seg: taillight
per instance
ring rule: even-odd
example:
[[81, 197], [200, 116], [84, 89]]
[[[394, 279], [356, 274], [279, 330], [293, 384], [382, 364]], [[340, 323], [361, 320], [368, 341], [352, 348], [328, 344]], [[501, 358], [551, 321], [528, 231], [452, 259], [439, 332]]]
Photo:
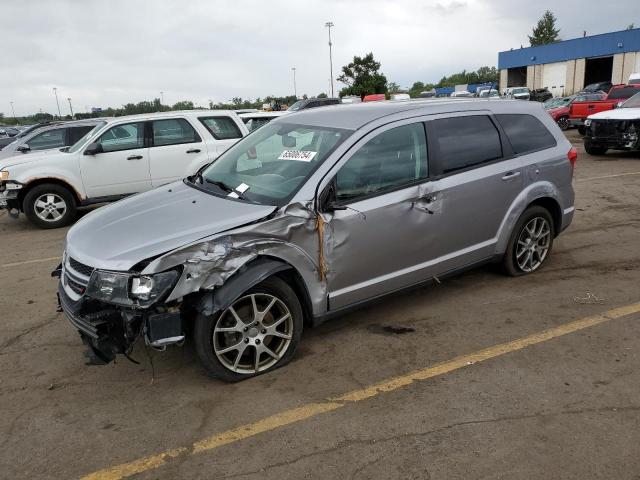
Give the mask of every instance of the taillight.
[[578, 156], [577, 151], [575, 147], [571, 147], [567, 154], [567, 157], [571, 165], [572, 168], [572, 172], [575, 168], [575, 164], [577, 160]]

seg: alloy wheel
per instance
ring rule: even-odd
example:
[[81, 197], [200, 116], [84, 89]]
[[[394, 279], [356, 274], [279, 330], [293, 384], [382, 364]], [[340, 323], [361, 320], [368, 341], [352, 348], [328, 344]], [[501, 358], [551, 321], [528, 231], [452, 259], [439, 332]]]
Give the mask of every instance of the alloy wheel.
[[569, 127], [569, 121], [567, 117], [562, 117], [558, 119], [557, 123], [561, 130], [567, 130]]
[[275, 296], [267, 293], [252, 293], [239, 298], [221, 314], [216, 322], [213, 333], [213, 346], [215, 354], [224, 367], [236, 373], [245, 374], [256, 374], [272, 367], [283, 357], [289, 348], [293, 335], [293, 320], [290, 310], [284, 302]]
[[59, 195], [55, 193], [47, 193], [39, 196], [34, 203], [34, 211], [37, 217], [46, 222], [55, 222], [60, 220], [65, 214], [67, 210], [67, 205], [64, 199]]
[[549, 251], [551, 239], [551, 228], [547, 220], [541, 217], [534, 217], [524, 226], [518, 238], [515, 253], [518, 266], [522, 271], [529, 273], [538, 269], [544, 261]]

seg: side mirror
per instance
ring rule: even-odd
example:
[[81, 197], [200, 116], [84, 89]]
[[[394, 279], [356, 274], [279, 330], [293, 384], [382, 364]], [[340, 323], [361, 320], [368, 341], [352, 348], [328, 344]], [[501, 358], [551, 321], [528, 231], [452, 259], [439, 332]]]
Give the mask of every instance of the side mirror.
[[16, 148], [16, 150], [22, 153], [26, 153], [31, 150], [28, 144], [24, 144], [20, 146]]
[[93, 142], [95, 143], [91, 143], [86, 149], [85, 148], [84, 155], [94, 155], [105, 152], [104, 151], [102, 146], [103, 145], [97, 142]]

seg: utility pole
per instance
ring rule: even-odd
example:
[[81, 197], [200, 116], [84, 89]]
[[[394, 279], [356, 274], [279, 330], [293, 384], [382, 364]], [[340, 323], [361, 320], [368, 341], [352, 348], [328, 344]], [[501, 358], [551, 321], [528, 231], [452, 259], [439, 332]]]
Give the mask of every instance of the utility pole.
[[12, 101], [10, 101], [12, 111], [14, 119], [17, 125], [17, 119], [15, 113], [14, 106], [14, 102]]
[[74, 118], [74, 115], [72, 107], [71, 99], [69, 96], [68, 99], [67, 99], [69, 103], [70, 111], [72, 119]]
[[297, 96], [296, 77], [296, 67], [292, 67], [291, 69], [293, 72], [293, 81], [294, 91], [294, 95], [297, 101]]
[[61, 114], [60, 107], [57, 94], [57, 88], [55, 87], [53, 87], [53, 90], [55, 95], [57, 106], [59, 117], [60, 121], [62, 119]]
[[334, 97], [334, 84], [333, 80], [332, 61], [332, 48], [331, 33], [331, 29], [334, 25], [334, 23], [330, 21], [325, 23], [325, 27], [329, 28], [328, 29], [329, 41], [329, 53], [330, 65], [331, 87], [331, 97]]
[[160, 91], [161, 101], [161, 105], [164, 104], [164, 92], [162, 91]]

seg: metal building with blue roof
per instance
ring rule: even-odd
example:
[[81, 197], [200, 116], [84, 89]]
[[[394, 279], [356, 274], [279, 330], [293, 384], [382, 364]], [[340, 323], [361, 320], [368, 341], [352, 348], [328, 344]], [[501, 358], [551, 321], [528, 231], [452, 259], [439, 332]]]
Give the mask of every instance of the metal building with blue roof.
[[626, 83], [632, 73], [640, 73], [640, 28], [577, 38], [541, 46], [513, 49], [498, 53], [498, 67], [500, 71], [500, 91], [508, 87], [526, 86], [532, 89], [547, 87], [555, 96], [569, 95], [580, 90], [589, 84], [604, 81], [610, 81], [615, 84]]

